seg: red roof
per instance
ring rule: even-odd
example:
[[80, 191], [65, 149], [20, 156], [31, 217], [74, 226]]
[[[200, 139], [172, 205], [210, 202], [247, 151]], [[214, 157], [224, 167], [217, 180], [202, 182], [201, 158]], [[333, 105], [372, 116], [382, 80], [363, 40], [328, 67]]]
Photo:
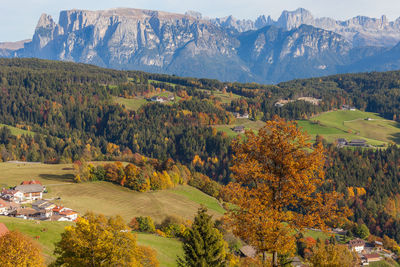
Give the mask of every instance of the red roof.
[[5, 224], [4, 223], [0, 223], [0, 237], [8, 233], [9, 231]]
[[42, 185], [40, 181], [36, 180], [31, 180], [29, 181], [24, 181], [20, 184], [22, 185], [37, 184], [38, 184]]
[[77, 214], [77, 213], [71, 210], [65, 210], [61, 212], [60, 211], [60, 215], [68, 216], [69, 215]]
[[375, 253], [373, 254], [364, 254], [363, 256], [367, 259], [376, 259], [380, 258], [380, 255]]
[[59, 212], [63, 209], [65, 208], [62, 206], [57, 206], [53, 208], [53, 212]]

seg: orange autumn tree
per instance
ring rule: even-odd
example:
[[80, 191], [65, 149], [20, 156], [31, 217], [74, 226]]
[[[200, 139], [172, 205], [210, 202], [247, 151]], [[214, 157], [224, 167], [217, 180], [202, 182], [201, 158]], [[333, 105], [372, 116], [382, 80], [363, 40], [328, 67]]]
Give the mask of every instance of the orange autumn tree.
[[279, 117], [267, 122], [257, 135], [250, 131], [246, 132], [244, 141], [238, 139], [233, 142], [233, 158], [232, 175], [234, 182], [228, 184], [224, 191], [226, 195], [234, 205], [228, 213], [235, 233], [248, 243], [255, 247], [263, 256], [263, 261], [266, 265], [266, 253], [272, 253], [273, 257], [272, 262], [273, 266], [278, 266], [278, 254], [285, 254], [293, 251], [295, 244], [294, 232], [303, 230], [307, 227], [317, 227], [324, 229], [326, 220], [334, 220], [344, 215], [342, 211], [337, 206], [337, 200], [342, 196], [335, 192], [322, 193], [317, 190], [324, 182], [324, 151], [321, 143], [313, 147], [309, 141], [309, 137], [297, 128], [296, 122], [287, 122]]

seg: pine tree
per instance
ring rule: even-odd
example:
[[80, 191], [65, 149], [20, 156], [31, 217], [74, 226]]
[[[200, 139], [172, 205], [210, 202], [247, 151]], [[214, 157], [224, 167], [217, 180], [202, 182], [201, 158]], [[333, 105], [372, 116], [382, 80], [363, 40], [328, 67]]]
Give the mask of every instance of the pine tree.
[[183, 247], [184, 251], [184, 258], [178, 258], [178, 266], [197, 267], [215, 267], [224, 266], [225, 262], [225, 253], [223, 237], [219, 230], [214, 227], [211, 216], [207, 214], [207, 207], [201, 206], [198, 211], [198, 213], [191, 228], [189, 229], [184, 241]]

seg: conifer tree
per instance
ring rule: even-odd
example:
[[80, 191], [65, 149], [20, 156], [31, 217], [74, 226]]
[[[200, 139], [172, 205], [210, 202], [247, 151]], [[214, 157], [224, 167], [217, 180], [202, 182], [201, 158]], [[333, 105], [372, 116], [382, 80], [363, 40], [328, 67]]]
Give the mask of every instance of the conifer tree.
[[198, 213], [191, 228], [189, 229], [184, 241], [183, 247], [184, 251], [184, 258], [178, 258], [178, 266], [197, 267], [215, 267], [224, 266], [225, 262], [225, 254], [224, 243], [222, 235], [217, 228], [214, 227], [211, 216], [207, 214], [207, 207], [201, 206], [198, 211]]

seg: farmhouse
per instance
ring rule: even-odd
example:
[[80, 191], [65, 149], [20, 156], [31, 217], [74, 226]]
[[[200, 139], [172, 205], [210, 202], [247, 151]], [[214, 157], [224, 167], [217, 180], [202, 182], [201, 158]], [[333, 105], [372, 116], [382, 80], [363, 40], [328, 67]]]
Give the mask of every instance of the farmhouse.
[[346, 139], [342, 138], [338, 138], [340, 139], [337, 139], [337, 146], [344, 146], [348, 144]]
[[42, 185], [40, 181], [34, 180], [28, 180], [30, 181], [25, 181], [21, 182], [20, 186], [21, 185], [22, 185], [37, 184]]
[[367, 146], [367, 144], [366, 140], [360, 139], [353, 139], [355, 140], [351, 140], [347, 145], [352, 146], [363, 147]]
[[23, 192], [13, 189], [5, 189], [3, 188], [1, 192], [1, 198], [7, 201], [13, 202], [20, 203], [24, 200], [24, 196]]
[[342, 105], [342, 108], [340, 109], [345, 110], [355, 111], [357, 109], [355, 107], [347, 105]]
[[10, 208], [10, 206], [9, 202], [3, 201], [5, 200], [0, 199], [0, 215], [2, 214], [6, 214], [7, 212]]
[[62, 211], [58, 214], [66, 218], [67, 220], [72, 221], [76, 220], [78, 217], [78, 213], [74, 211], [69, 209], [66, 209]]
[[32, 206], [33, 208], [39, 212], [40, 212], [40, 217], [43, 218], [48, 218], [52, 216], [53, 214], [53, 210], [56, 206], [56, 205], [47, 201], [43, 200], [39, 200], [32, 204]]
[[233, 114], [235, 118], [242, 119], [247, 119], [249, 118], [249, 114], [246, 112], [242, 114], [241, 114], [238, 112], [234, 112]]
[[363, 257], [366, 261], [368, 263], [375, 262], [383, 260], [382, 259], [380, 255], [376, 253], [372, 254], [364, 254]]
[[245, 245], [240, 248], [240, 254], [242, 257], [246, 257], [255, 258], [257, 256], [257, 252], [256, 252], [255, 248], [249, 245]]
[[45, 188], [40, 184], [24, 184], [15, 187], [15, 190], [22, 192], [24, 196], [23, 195], [23, 200], [29, 202], [36, 200], [42, 199], [42, 193], [44, 192]]
[[358, 239], [350, 240], [349, 243], [349, 247], [352, 251], [353, 250], [357, 252], [360, 252], [364, 250], [365, 245], [365, 241], [361, 239], [357, 238]]
[[243, 126], [235, 126], [232, 130], [237, 133], [244, 133], [245, 131], [245, 127]]
[[17, 218], [30, 219], [34, 219], [40, 217], [40, 212], [32, 208], [18, 208], [14, 210], [8, 214]]

